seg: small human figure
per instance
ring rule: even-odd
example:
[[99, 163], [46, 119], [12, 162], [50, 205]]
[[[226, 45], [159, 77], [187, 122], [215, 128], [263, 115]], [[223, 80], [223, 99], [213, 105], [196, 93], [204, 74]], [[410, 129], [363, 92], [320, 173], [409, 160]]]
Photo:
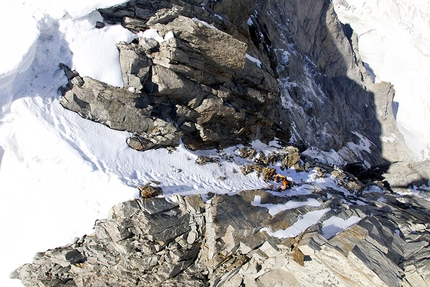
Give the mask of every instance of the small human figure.
[[287, 189], [291, 188], [292, 182], [288, 181], [286, 177], [280, 174], [276, 174], [274, 177], [274, 181], [278, 182], [281, 181], [282, 183], [282, 185], [281, 190], [283, 191]]

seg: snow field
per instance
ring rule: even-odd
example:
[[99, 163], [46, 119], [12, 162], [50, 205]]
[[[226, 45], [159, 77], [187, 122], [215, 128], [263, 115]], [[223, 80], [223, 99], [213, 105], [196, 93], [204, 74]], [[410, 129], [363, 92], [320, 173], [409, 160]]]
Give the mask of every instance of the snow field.
[[[94, 148], [81, 145], [87, 139], [72, 133], [77, 126], [96, 144], [104, 134], [93, 128], [94, 123], [88, 124], [73, 117], [63, 117], [67, 112], [59, 106], [57, 89], [68, 81], [57, 66], [61, 62], [115, 85], [123, 85], [119, 73], [118, 54], [113, 43], [130, 39], [131, 33], [117, 26], [110, 26], [96, 31], [93, 24], [101, 17], [92, 11], [97, 7], [110, 6], [124, 1], [61, 1], [33, 0], [35, 1], [4, 2], [0, 14], [0, 37], [4, 42], [0, 49], [0, 190], [3, 198], [0, 211], [3, 220], [4, 232], [1, 239], [0, 250], [7, 260], [0, 262], [0, 286], [23, 286], [19, 281], [9, 279], [9, 273], [18, 266], [31, 261], [32, 256], [38, 251], [69, 243], [76, 237], [91, 232], [95, 218], [106, 217], [109, 208], [118, 202], [133, 198], [137, 195], [136, 190], [124, 184], [121, 180], [104, 169], [103, 162], [93, 157], [89, 149]], [[118, 138], [118, 133], [104, 135]]]
[[350, 24], [353, 30], [359, 35], [359, 50], [362, 60], [369, 65], [376, 77], [377, 82], [382, 81], [391, 82], [396, 92], [394, 100], [399, 104], [396, 117], [399, 129], [405, 138], [407, 144], [419, 160], [430, 158], [430, 135], [429, 131], [430, 125], [430, 75], [427, 70], [430, 64], [430, 3], [425, 0], [386, 0], [378, 1], [356, 0], [334, 0], [335, 8], [341, 22]]

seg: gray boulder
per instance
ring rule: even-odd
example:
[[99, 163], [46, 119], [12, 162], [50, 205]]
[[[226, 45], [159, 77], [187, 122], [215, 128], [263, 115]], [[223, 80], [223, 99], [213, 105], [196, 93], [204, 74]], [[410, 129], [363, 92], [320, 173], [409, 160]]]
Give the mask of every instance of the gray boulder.
[[[150, 105], [150, 100], [142, 93], [137, 94], [124, 89], [116, 88], [88, 77], [81, 77], [76, 73], [71, 72], [68, 67], [62, 65], [63, 68], [70, 77], [68, 86], [63, 89], [63, 96], [60, 102], [63, 107], [77, 113], [84, 118], [101, 123], [113, 129], [132, 132], [138, 135], [127, 140], [130, 146], [138, 150], [145, 150], [151, 148], [174, 146], [178, 145], [181, 136], [181, 132], [175, 128], [173, 124], [153, 116], [153, 106]], [[137, 142], [141, 142], [140, 146]]]

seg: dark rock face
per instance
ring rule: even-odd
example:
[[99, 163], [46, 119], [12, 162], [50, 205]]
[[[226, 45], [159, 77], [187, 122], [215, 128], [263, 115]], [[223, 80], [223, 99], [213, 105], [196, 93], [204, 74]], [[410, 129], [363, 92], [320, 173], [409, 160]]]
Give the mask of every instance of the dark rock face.
[[257, 5], [262, 11], [252, 18], [254, 29], [267, 31], [263, 35], [264, 41], [270, 41], [274, 53], [278, 63], [277, 68], [283, 104], [285, 111], [281, 114], [282, 122], [289, 124], [293, 135], [307, 146], [312, 146], [324, 150], [344, 151], [343, 156], [349, 160], [353, 160], [355, 151], [351, 148], [347, 147], [348, 143], [358, 144], [365, 138], [371, 141], [368, 154], [361, 152], [361, 156], [372, 162], [376, 162], [382, 150], [382, 144], [379, 138], [381, 134], [381, 124], [378, 119], [375, 109], [375, 98], [379, 96], [369, 90], [372, 84], [357, 53], [354, 39], [347, 39], [334, 11], [331, 1], [290, 1], [262, 1]]

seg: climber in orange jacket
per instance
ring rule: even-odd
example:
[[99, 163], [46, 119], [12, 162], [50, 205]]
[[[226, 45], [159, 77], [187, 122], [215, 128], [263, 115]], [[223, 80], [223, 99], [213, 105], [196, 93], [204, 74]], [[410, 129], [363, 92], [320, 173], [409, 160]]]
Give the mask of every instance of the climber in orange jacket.
[[291, 184], [287, 179], [286, 177], [280, 174], [276, 174], [274, 177], [274, 180], [277, 182], [282, 181], [282, 185], [283, 183], [281, 190], [285, 190], [290, 187], [290, 183]]

